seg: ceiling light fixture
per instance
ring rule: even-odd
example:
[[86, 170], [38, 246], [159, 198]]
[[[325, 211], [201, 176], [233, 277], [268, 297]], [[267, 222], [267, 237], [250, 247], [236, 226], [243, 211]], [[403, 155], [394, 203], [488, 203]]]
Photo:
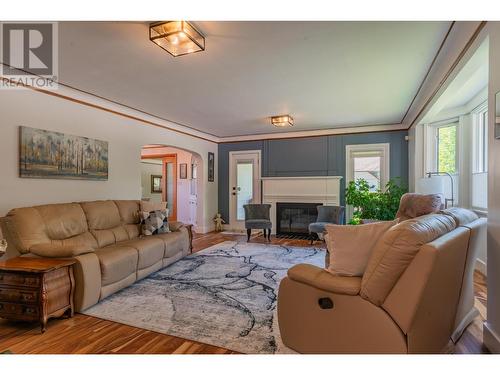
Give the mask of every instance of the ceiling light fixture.
[[293, 126], [294, 122], [292, 117], [289, 115], [282, 115], [278, 116], [272, 116], [271, 119], [271, 124], [277, 127], [289, 127]]
[[158, 22], [150, 25], [150, 40], [168, 52], [173, 56], [176, 57], [205, 50], [205, 37], [192, 25], [186, 21], [167, 21], [165, 22]]

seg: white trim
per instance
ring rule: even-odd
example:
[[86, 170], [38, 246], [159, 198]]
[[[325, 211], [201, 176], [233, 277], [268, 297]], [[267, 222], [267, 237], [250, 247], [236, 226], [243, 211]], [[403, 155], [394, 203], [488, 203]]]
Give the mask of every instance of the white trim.
[[271, 205], [270, 214], [272, 225], [272, 233], [275, 233], [277, 228], [276, 219], [276, 207], [277, 203], [313, 203], [327, 205], [339, 205], [340, 189], [340, 181], [341, 177], [337, 176], [315, 176], [317, 177], [301, 178], [292, 177], [282, 178], [268, 178], [263, 180], [263, 203]]
[[265, 180], [295, 180], [314, 179], [337, 179], [339, 180], [343, 178], [342, 176], [299, 176], [295, 177], [263, 177], [260, 179]]
[[307, 137], [332, 135], [366, 133], [375, 132], [391, 131], [408, 130], [408, 126], [401, 124], [387, 124], [383, 125], [365, 125], [315, 130], [298, 131], [290, 132], [268, 133], [253, 135], [248, 135], [225, 137], [218, 138], [218, 143], [224, 143], [261, 140], [283, 139]]

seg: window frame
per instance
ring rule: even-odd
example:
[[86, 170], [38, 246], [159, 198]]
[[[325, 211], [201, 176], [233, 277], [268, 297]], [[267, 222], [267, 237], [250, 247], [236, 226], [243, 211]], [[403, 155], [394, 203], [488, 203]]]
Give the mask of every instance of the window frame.
[[488, 173], [488, 107], [487, 102], [484, 102], [478, 106], [471, 112], [473, 119], [473, 134], [472, 157], [472, 174], [484, 173]]
[[449, 119], [450, 120], [441, 121], [437, 123], [429, 124], [429, 128], [431, 131], [431, 137], [432, 145], [431, 150], [433, 150], [431, 157], [431, 161], [430, 165], [433, 167], [427, 172], [446, 172], [439, 170], [439, 129], [444, 128], [450, 127], [454, 126], [456, 130], [455, 133], [455, 171], [449, 175], [456, 176], [460, 175], [459, 160], [459, 154], [458, 150], [459, 146], [459, 118]]

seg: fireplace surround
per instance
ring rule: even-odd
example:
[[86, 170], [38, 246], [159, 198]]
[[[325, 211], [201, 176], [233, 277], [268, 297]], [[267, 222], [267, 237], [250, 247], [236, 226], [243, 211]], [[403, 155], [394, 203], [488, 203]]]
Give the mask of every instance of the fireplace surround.
[[276, 230], [278, 227], [276, 209], [278, 203], [306, 203], [314, 206], [313, 211], [314, 221], [317, 216], [316, 205], [340, 205], [340, 181], [342, 177], [338, 176], [309, 176], [305, 177], [262, 177], [262, 203], [271, 205], [270, 216], [272, 223], [272, 234], [276, 234]]

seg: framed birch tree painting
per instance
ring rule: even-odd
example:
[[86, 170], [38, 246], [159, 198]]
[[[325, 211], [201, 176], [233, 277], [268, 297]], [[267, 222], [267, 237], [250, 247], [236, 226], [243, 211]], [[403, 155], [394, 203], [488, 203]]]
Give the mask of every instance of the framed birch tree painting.
[[64, 179], [99, 180], [108, 180], [108, 142], [79, 136], [21, 126], [19, 130], [20, 135], [19, 154], [19, 172], [21, 178]]

